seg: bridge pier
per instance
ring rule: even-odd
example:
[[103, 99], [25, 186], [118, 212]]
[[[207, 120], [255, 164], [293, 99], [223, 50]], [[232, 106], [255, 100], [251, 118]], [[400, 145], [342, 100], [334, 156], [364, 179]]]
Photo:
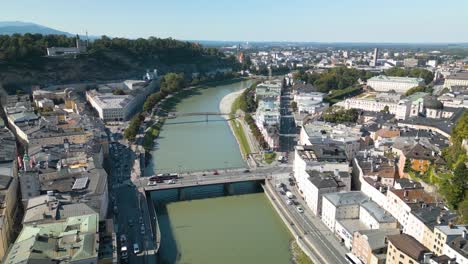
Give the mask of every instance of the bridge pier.
[[178, 191], [178, 200], [181, 201], [185, 200], [185, 193], [184, 188], [179, 188], [177, 189]]
[[228, 196], [229, 195], [233, 195], [234, 193], [234, 188], [232, 183], [225, 183], [224, 185], [223, 183], [224, 195]]

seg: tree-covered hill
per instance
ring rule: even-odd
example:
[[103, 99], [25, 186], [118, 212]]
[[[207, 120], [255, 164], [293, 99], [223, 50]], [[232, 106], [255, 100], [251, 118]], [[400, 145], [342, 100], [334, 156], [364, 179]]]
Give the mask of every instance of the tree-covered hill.
[[10, 36], [6, 35], [0, 35], [0, 83], [10, 91], [36, 84], [42, 85], [88, 81], [118, 80], [128, 78], [138, 78], [148, 69], [156, 68], [162, 73], [170, 71], [186, 73], [188, 77], [193, 72], [207, 72], [219, 68], [231, 67], [235, 65], [234, 59], [225, 57], [216, 49], [203, 47], [197, 43], [185, 42], [172, 39], [162, 39], [153, 37], [146, 39], [131, 39], [102, 37], [88, 44], [88, 52], [74, 57], [58, 58], [46, 58], [46, 47], [74, 47], [76, 38], [62, 35], [16, 34]]

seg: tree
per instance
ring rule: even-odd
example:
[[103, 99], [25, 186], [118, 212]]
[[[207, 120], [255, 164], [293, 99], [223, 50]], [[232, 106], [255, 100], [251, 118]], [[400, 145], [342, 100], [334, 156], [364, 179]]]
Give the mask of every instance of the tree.
[[386, 106], [380, 111], [383, 113], [389, 113], [389, 106], [388, 105], [384, 105]]
[[406, 173], [409, 173], [412, 169], [412, 165], [410, 159], [406, 159], [404, 165], [404, 170], [402, 170]]
[[323, 120], [334, 123], [343, 123], [356, 122], [359, 116], [358, 110], [354, 109], [349, 109], [347, 110], [342, 107], [338, 106], [332, 106], [323, 112], [322, 115]]
[[112, 91], [114, 92], [111, 92], [115, 95], [126, 95], [125, 91], [119, 88], [118, 88]]
[[186, 81], [183, 73], [176, 74], [178, 73], [176, 73], [171, 72], [166, 74], [161, 78], [160, 86], [162, 91], [168, 94], [178, 91], [186, 87]]
[[291, 103], [291, 107], [293, 110], [293, 112], [296, 112], [298, 110], [297, 103], [298, 102], [292, 101]]
[[385, 75], [390, 76], [407, 77], [405, 76], [419, 78], [423, 78], [426, 84], [427, 84], [431, 83], [434, 78], [434, 76], [432, 72], [425, 69], [417, 68], [410, 69], [406, 69], [399, 67], [395, 67], [385, 71]]

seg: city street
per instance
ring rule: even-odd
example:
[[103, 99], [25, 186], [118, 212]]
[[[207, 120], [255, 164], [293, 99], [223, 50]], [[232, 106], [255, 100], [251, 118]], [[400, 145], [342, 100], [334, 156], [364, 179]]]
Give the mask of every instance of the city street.
[[[281, 178], [277, 177], [271, 182], [275, 186], [279, 183], [283, 183], [286, 188], [294, 194], [296, 204], [287, 205], [288, 198], [284, 195], [281, 194], [279, 188], [274, 187], [276, 195], [283, 204], [283, 208], [287, 208], [289, 215], [294, 218], [299, 225], [300, 229], [304, 231], [303, 235], [303, 239], [309, 241], [324, 259], [325, 258], [326, 263], [347, 263], [345, 259], [345, 255], [347, 251], [339, 242], [331, 231], [321, 222], [320, 218], [313, 215], [297, 191], [296, 186], [290, 186], [288, 179], [285, 177]], [[298, 211], [297, 207], [301, 207], [304, 211], [302, 213]]]
[[[154, 263], [154, 256], [153, 252], [154, 244], [154, 238], [151, 231], [150, 221], [144, 196], [137, 189], [130, 180], [130, 174], [134, 158], [134, 153], [125, 146], [115, 141], [110, 148], [111, 164], [111, 174], [110, 178], [111, 186], [111, 194], [113, 205], [114, 220], [116, 224], [116, 230], [118, 242], [118, 250], [120, 263]], [[121, 258], [122, 254], [121, 250], [122, 246], [126, 246], [128, 250], [128, 260]], [[138, 244], [139, 252], [135, 253], [135, 244]], [[126, 237], [126, 241], [121, 241], [122, 234]]]
[[281, 107], [280, 111], [281, 115], [280, 126], [280, 152], [292, 152], [297, 141], [295, 135], [297, 135], [298, 131], [294, 121], [294, 119], [291, 107], [292, 97], [292, 87], [285, 87], [282, 95], [280, 101], [280, 107]]

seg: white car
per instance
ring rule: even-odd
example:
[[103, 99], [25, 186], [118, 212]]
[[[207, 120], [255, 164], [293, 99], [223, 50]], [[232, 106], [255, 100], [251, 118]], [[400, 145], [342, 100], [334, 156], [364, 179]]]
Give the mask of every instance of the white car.
[[134, 254], [136, 254], [140, 253], [140, 251], [139, 247], [137, 243], [136, 242], [133, 246], [133, 250]]
[[287, 199], [286, 202], [288, 205], [292, 205], [293, 203], [293, 201], [291, 199]]
[[169, 184], [175, 184], [176, 182], [176, 180], [172, 179], [173, 180], [169, 180], [168, 183]]
[[149, 186], [153, 186], [157, 185], [157, 182], [155, 181], [149, 181], [147, 185]]
[[296, 208], [299, 213], [303, 213], [304, 211], [305, 210], [301, 207], [300, 206], [296, 207]]

